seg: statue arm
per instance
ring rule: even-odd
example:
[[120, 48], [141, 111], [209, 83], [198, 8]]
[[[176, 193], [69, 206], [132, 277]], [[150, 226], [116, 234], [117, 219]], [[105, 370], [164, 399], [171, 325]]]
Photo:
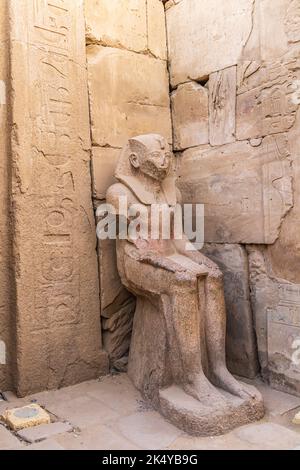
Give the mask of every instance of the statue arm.
[[[207, 268], [211, 271], [219, 270], [218, 266], [212, 261], [204, 255], [197, 250], [195, 248], [188, 238], [184, 232], [181, 239], [175, 239], [174, 242], [176, 248], [179, 253], [189, 258], [193, 261], [200, 265], [202, 265]], [[182, 200], [182, 196], [180, 191], [177, 187], [176, 190], [177, 200], [178, 204], [182, 205], [183, 201]]]
[[[136, 250], [136, 259], [142, 263], [149, 264], [155, 267], [163, 269], [170, 272], [180, 272], [185, 270], [182, 267], [173, 261], [165, 257], [159, 255], [156, 251], [149, 249], [148, 242], [140, 238], [136, 239], [132, 239], [128, 238], [128, 242], [135, 246]], [[120, 197], [127, 197], [127, 200], [130, 202], [132, 195], [130, 191], [122, 184], [116, 183], [109, 188], [106, 195], [106, 202], [112, 206], [113, 206], [120, 221], [128, 225], [129, 221], [124, 214], [121, 214], [119, 210], [119, 203]]]

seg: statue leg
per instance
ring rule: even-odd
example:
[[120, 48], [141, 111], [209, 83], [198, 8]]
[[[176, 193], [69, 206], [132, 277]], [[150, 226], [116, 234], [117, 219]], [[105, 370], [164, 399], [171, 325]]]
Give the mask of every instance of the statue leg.
[[200, 320], [200, 316], [197, 291], [197, 281], [195, 278], [192, 287], [173, 284], [172, 294], [161, 296], [161, 304], [165, 319], [167, 330], [167, 336], [169, 345], [170, 357], [173, 378], [176, 384], [180, 385], [186, 393], [205, 404], [211, 405], [212, 398], [216, 402], [224, 402], [224, 398], [208, 380], [203, 371], [201, 359]]
[[124, 285], [135, 294], [143, 297], [156, 299], [160, 311], [164, 318], [166, 329], [166, 336], [168, 344], [168, 353], [172, 376], [175, 383], [183, 388], [185, 392], [202, 402], [206, 401], [210, 406], [212, 398], [216, 401], [224, 401], [223, 397], [209, 381], [203, 371], [201, 359], [200, 330], [200, 318], [197, 279], [193, 273], [184, 276], [141, 262], [134, 257], [127, 253], [119, 264], [119, 270]]
[[211, 381], [217, 386], [233, 394], [242, 398], [249, 398], [250, 393], [239, 383], [227, 369], [226, 360], [225, 342], [226, 338], [226, 312], [223, 285], [222, 273], [217, 269], [207, 277], [205, 285], [206, 301], [206, 308], [205, 327], [207, 348], [210, 376]]

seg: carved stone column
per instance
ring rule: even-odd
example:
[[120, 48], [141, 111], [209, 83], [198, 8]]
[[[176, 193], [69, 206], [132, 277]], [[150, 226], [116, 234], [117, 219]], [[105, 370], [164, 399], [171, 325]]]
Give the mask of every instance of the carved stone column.
[[11, 298], [13, 295], [13, 287], [10, 274], [11, 250], [11, 235], [9, 219], [9, 213], [10, 171], [9, 140], [8, 120], [9, 116], [9, 36], [8, 13], [8, 0], [2, 0], [0, 3], [0, 390], [7, 390], [13, 388], [13, 345], [12, 330], [14, 321], [10, 305]]

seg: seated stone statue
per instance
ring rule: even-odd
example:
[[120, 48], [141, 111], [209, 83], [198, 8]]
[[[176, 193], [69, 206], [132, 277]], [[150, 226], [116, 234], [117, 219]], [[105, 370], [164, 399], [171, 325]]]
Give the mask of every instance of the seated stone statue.
[[122, 283], [137, 297], [137, 302], [129, 358], [128, 373], [135, 385], [146, 399], [174, 424], [188, 432], [200, 435], [219, 434], [239, 425], [261, 418], [264, 412], [261, 396], [255, 388], [238, 381], [230, 374], [226, 366], [225, 347], [226, 318], [222, 274], [217, 265], [193, 248], [185, 235], [178, 239], [171, 235], [170, 239], [158, 238], [152, 240], [150, 215], [152, 204], [166, 204], [173, 208], [180, 200], [180, 193], [176, 188], [172, 168], [173, 156], [165, 139], [159, 135], [149, 134], [130, 139], [120, 158], [115, 175], [118, 182], [110, 187], [107, 193], [107, 202], [118, 211], [120, 199], [126, 200], [127, 208], [140, 203], [149, 218], [149, 232], [138, 237], [127, 236], [117, 240], [117, 256], [118, 268]]

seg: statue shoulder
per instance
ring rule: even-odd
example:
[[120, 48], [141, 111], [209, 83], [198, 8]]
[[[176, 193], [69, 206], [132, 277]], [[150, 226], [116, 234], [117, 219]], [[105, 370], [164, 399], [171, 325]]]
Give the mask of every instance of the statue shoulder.
[[133, 194], [129, 188], [125, 185], [121, 183], [116, 183], [109, 187], [107, 191], [106, 196], [106, 201], [108, 204], [112, 204], [114, 207], [118, 206], [120, 196], [121, 197], [127, 197], [128, 199], [132, 199], [133, 195]]

